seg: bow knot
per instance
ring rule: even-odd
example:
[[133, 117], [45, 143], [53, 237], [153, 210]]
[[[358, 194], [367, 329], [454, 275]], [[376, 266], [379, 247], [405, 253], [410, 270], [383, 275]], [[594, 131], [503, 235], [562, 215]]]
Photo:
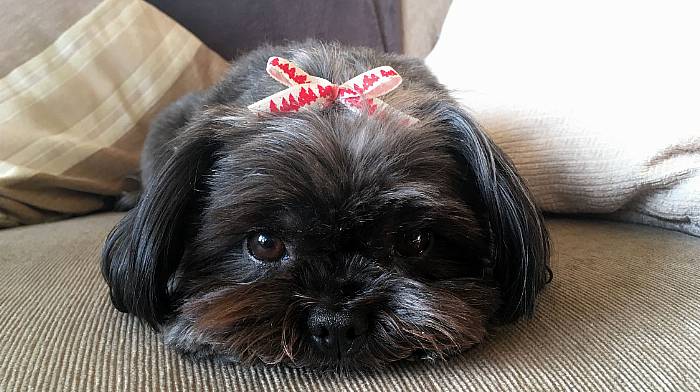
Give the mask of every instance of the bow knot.
[[309, 75], [295, 64], [288, 60], [278, 57], [271, 57], [268, 61], [266, 69], [270, 76], [289, 88], [251, 104], [248, 108], [255, 112], [291, 112], [309, 108], [322, 108], [330, 106], [335, 102], [339, 102], [351, 110], [358, 112], [364, 109], [371, 115], [379, 111], [392, 112], [402, 117], [410, 124], [415, 123], [416, 119], [402, 112], [396, 110], [377, 98], [397, 88], [402, 83], [402, 78], [392, 67], [383, 66], [372, 69], [354, 77], [339, 86], [325, 79]]

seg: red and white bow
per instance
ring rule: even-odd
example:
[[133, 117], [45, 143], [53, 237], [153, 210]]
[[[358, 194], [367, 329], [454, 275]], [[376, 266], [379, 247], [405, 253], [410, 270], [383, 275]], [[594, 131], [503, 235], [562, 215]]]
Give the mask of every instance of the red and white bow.
[[340, 102], [351, 110], [356, 111], [366, 110], [371, 115], [378, 112], [391, 112], [403, 118], [411, 125], [419, 120], [395, 109], [377, 98], [397, 88], [402, 83], [402, 78], [392, 67], [386, 66], [378, 67], [365, 72], [339, 85], [334, 84], [322, 78], [309, 75], [295, 64], [288, 60], [278, 57], [271, 57], [268, 61], [266, 69], [269, 75], [289, 88], [267, 97], [248, 106], [251, 111], [258, 112], [292, 112], [308, 108], [322, 108], [330, 106], [334, 102]]

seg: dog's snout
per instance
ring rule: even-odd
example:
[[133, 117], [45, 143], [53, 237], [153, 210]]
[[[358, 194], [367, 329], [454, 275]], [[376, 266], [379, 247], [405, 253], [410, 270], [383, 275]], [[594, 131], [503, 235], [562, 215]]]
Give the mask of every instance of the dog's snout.
[[324, 306], [317, 306], [311, 310], [308, 320], [308, 329], [312, 340], [317, 349], [321, 351], [339, 358], [345, 356], [352, 350], [362, 344], [369, 327], [367, 316], [361, 312], [353, 311], [336, 311]]

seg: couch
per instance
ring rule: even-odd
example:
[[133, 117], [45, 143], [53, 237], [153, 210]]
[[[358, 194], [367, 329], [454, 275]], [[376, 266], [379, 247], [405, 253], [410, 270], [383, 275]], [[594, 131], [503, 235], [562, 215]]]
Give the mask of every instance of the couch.
[[281, 367], [225, 365], [210, 361], [194, 361], [169, 350], [149, 327], [132, 316], [117, 312], [112, 306], [99, 271], [99, 256], [103, 239], [122, 214], [104, 213], [62, 221], [9, 229], [0, 232], [0, 390], [131, 391], [152, 390], [183, 391], [336, 391], [549, 390], [700, 390], [700, 239], [682, 233], [637, 225], [593, 220], [548, 218], [554, 244], [552, 266], [555, 278], [543, 292], [535, 317], [495, 331], [487, 341], [460, 356], [437, 362], [403, 362], [384, 370], [367, 373], [333, 374]]
[[[74, 187], [76, 173], [87, 173], [88, 168], [105, 169], [87, 158], [82, 169], [40, 176], [43, 182], [36, 189], [0, 178], [0, 196], [29, 203], [31, 212], [6, 219], [6, 226], [18, 226], [0, 230], [0, 391], [51, 390], [80, 391], [349, 391], [536, 390], [549, 391], [572, 390], [700, 390], [700, 238], [682, 232], [603, 219], [599, 216], [546, 215], [553, 242], [552, 268], [555, 278], [542, 293], [534, 318], [497, 328], [485, 342], [460, 355], [441, 361], [404, 361], [374, 372], [338, 374], [275, 366], [246, 366], [187, 358], [164, 346], [159, 335], [133, 316], [120, 313], [113, 308], [99, 270], [100, 251], [106, 235], [123, 214], [105, 211], [96, 194], [119, 191], [121, 184], [116, 178], [79, 183], [80, 188], [57, 194], [65, 209], [45, 210], [41, 191], [53, 186]], [[434, 10], [425, 13], [420, 1], [404, 0], [403, 5], [403, 38], [395, 35], [397, 19], [386, 19], [396, 2], [366, 1], [362, 12], [378, 13], [379, 28], [353, 38], [374, 41], [378, 48], [394, 51], [403, 39], [405, 50], [424, 56], [437, 37], [449, 1], [438, 1]], [[114, 142], [107, 158], [118, 159], [123, 170], [134, 164], [144, 124], [155, 109], [151, 106], [129, 130], [129, 134]], [[188, 13], [184, 2], [152, 1], [215, 48], [226, 41], [217, 36], [209, 43], [205, 35], [222, 33], [217, 24], [215, 29]], [[200, 61], [200, 67], [183, 68], [177, 83], [155, 101], [166, 101], [196, 83], [208, 84], [216, 66]], [[192, 44], [192, 56], [201, 59], [206, 48]], [[52, 182], [67, 173], [72, 176], [62, 182]], [[40, 178], [36, 172], [21, 181]], [[224, 46], [219, 54], [233, 55]], [[540, 166], [530, 164], [520, 169], [529, 170]], [[81, 198], [90, 192], [90, 205]], [[0, 203], [0, 212], [9, 205]]]

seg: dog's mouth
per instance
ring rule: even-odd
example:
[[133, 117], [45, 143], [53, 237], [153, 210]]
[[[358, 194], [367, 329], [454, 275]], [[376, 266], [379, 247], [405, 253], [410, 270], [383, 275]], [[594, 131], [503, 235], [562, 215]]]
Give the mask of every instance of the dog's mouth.
[[[354, 341], [343, 350], [338, 346], [328, 351], [320, 351], [314, 345], [310, 336], [298, 336], [302, 333], [297, 330], [295, 339], [284, 342], [283, 332], [276, 330], [270, 330], [263, 334], [253, 331], [258, 329], [251, 325], [240, 324], [225, 332], [213, 335], [208, 331], [199, 330], [195, 327], [182, 333], [182, 337], [194, 336], [202, 340], [195, 353], [198, 357], [202, 354], [214, 357], [227, 362], [231, 361], [246, 364], [284, 365], [292, 367], [325, 371], [378, 370], [400, 361], [418, 362], [423, 361], [441, 361], [478, 343], [480, 338], [464, 337], [440, 346], [428, 348], [425, 343], [417, 345], [413, 342], [401, 341], [397, 338], [390, 342], [382, 341], [382, 337], [374, 332]], [[169, 345], [179, 349], [186, 349], [176, 342], [181, 336], [169, 335]]]
[[285, 364], [294, 367], [329, 369], [378, 369], [398, 361], [439, 360], [469, 348], [483, 339], [486, 334], [486, 324], [494, 304], [495, 291], [472, 281], [452, 282], [448, 285], [430, 285], [391, 276], [375, 280], [381, 287], [362, 305], [371, 306], [372, 311], [362, 316], [352, 313], [347, 315], [335, 307], [316, 313], [312, 310], [320, 306], [314, 297], [289, 295], [289, 285], [280, 284], [280, 280], [243, 285], [233, 285], [186, 301], [180, 309], [180, 316], [190, 324], [191, 334], [225, 357], [235, 357], [245, 363]]
[[[341, 353], [337, 352], [332, 355], [326, 355], [322, 357], [315, 355], [305, 358], [300, 358], [288, 359], [280, 363], [272, 363], [275, 364], [281, 364], [293, 367], [314, 370], [339, 372], [358, 371], [374, 371], [382, 369], [397, 363], [406, 362], [436, 362], [448, 360], [452, 356], [469, 349], [478, 342], [474, 342], [471, 346], [439, 352], [421, 348], [415, 348], [411, 350], [405, 349], [408, 354], [387, 360], [374, 357], [369, 353], [362, 349], [349, 351], [345, 353]], [[263, 359], [259, 359], [259, 361], [266, 364], [271, 364]]]

